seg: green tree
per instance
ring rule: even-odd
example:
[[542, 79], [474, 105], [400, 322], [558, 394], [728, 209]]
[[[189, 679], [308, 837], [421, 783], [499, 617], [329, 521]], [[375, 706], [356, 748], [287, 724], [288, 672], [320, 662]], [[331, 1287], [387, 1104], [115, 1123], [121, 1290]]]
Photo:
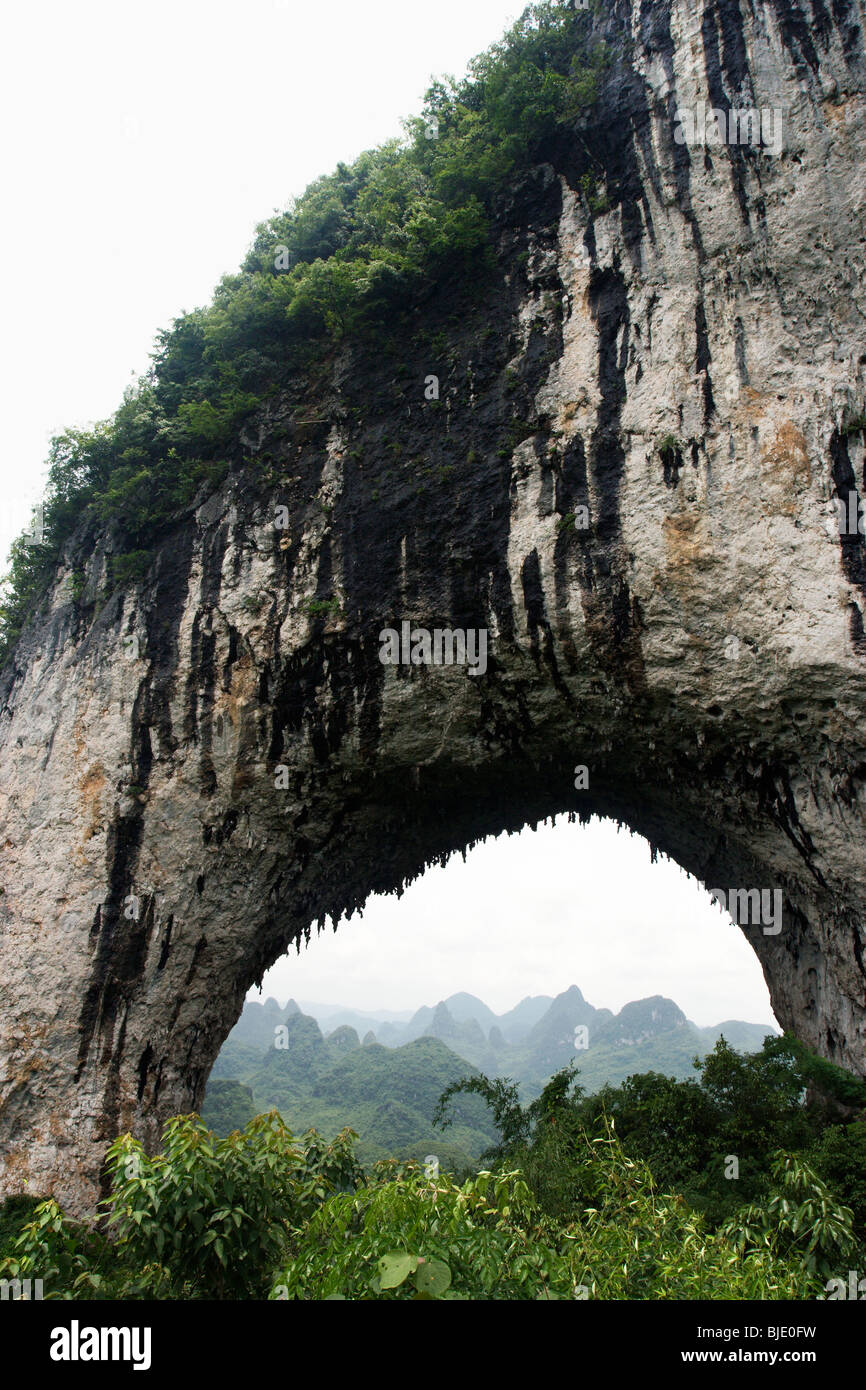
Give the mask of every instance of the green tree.
[[832, 1125], [823, 1130], [817, 1141], [811, 1146], [806, 1155], [809, 1162], [833, 1191], [839, 1193], [852, 1212], [854, 1234], [862, 1246], [866, 1249], [866, 1121], [857, 1121], [846, 1126]]
[[134, 1267], [155, 1270], [170, 1279], [172, 1289], [186, 1297], [258, 1297], [267, 1289], [270, 1275], [284, 1249], [290, 1227], [306, 1219], [337, 1185], [353, 1185], [361, 1176], [353, 1157], [351, 1133], [345, 1131], [329, 1146], [312, 1134], [297, 1142], [276, 1112], [269, 1112], [222, 1139], [210, 1133], [197, 1115], [180, 1116], [166, 1124], [162, 1151], [151, 1159], [131, 1136], [121, 1136], [109, 1149], [107, 1164], [113, 1187], [107, 1205], [109, 1229], [115, 1230], [121, 1259]]
[[743, 1252], [768, 1250], [774, 1255], [797, 1259], [809, 1273], [824, 1276], [835, 1273], [857, 1246], [851, 1209], [841, 1205], [812, 1168], [796, 1155], [780, 1153], [774, 1158], [771, 1171], [772, 1183], [769, 1199], [743, 1208], [732, 1216], [721, 1228], [721, 1233]]

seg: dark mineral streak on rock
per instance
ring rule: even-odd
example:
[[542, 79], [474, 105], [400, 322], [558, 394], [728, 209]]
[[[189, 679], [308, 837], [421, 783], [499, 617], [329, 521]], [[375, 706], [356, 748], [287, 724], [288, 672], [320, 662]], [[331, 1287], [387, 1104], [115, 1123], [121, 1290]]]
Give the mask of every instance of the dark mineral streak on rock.
[[[130, 993], [138, 986], [154, 922], [152, 901], [143, 914], [139, 905], [131, 917], [124, 914], [124, 900], [134, 896], [133, 885], [143, 829], [143, 812], [139, 803], [130, 814], [118, 814], [109, 828], [107, 840], [108, 890], [105, 902], [97, 910], [98, 932], [90, 982], [86, 988], [79, 1023], [80, 1032], [76, 1081], [80, 1081], [97, 1030], [106, 1034], [110, 1044], [118, 1011], [124, 1007]], [[131, 721], [134, 742], [130, 753], [132, 785], [140, 789], [136, 796], [145, 795], [153, 764], [151, 726], [158, 731], [163, 749], [176, 749], [169, 708], [178, 656], [177, 630], [187, 597], [186, 582], [192, 550], [192, 535], [186, 532], [168, 552], [162, 551], [158, 564], [153, 604], [148, 613], [146, 650], [151, 669], [135, 701]], [[112, 1061], [115, 1070], [119, 1067], [123, 1044], [123, 1028]], [[112, 1104], [111, 1116], [116, 1118], [116, 1106]]]
[[589, 297], [598, 337], [598, 383], [601, 394], [596, 427], [589, 445], [589, 473], [596, 502], [596, 519], [586, 545], [589, 564], [588, 581], [582, 598], [588, 631], [600, 664], [609, 674], [622, 674], [634, 695], [644, 687], [639, 621], [630, 596], [620, 512], [620, 497], [625, 468], [625, 457], [620, 436], [620, 415], [626, 396], [625, 370], [628, 360], [630, 318], [628, 300], [623, 279], [617, 267], [610, 271], [592, 274]]
[[[830, 442], [830, 456], [835, 493], [843, 508], [844, 525], [840, 530], [839, 541], [845, 573], [853, 585], [866, 597], [866, 543], [859, 529], [848, 524], [853, 518], [848, 497], [856, 493], [858, 501], [864, 501], [858, 488], [848, 449], [847, 436], [839, 429], [833, 432]], [[852, 620], [852, 639], [856, 644], [863, 631], [862, 618], [858, 607], [859, 627]]]

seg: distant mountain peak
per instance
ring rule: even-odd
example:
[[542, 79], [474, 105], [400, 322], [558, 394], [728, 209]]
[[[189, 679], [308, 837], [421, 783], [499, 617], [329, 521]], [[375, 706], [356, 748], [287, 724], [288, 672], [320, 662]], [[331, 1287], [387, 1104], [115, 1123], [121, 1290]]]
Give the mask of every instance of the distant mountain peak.
[[[247, 1001], [230, 1041], [259, 1049], [266, 1054], [263, 1070], [283, 1074], [290, 1055], [306, 1078], [313, 1056], [351, 1059], [363, 1042], [377, 1057], [417, 1040], [420, 1054], [435, 1043], [491, 1077], [508, 1076], [520, 1083], [542, 1083], [563, 1066], [577, 1064], [582, 1082], [589, 1090], [647, 1069], [690, 1077], [695, 1055], [706, 1056], [721, 1035], [739, 1052], [757, 1052], [774, 1027], [730, 1019], [711, 1027], [697, 1027], [674, 1001], [661, 993], [627, 1002], [615, 1016], [611, 1009], [594, 1007], [575, 983], [554, 996], [525, 996], [518, 1005], [498, 1016], [469, 991], [459, 991], [431, 1006], [425, 1005], [403, 1022], [366, 1021], [359, 1011], [322, 1005], [319, 1019], [292, 998], [282, 1010], [276, 1000]], [[275, 1024], [283, 1025], [289, 1037], [289, 1052], [274, 1049]]]
[[626, 1046], [642, 1044], [652, 1038], [675, 1029], [690, 1028], [687, 1017], [674, 1001], [661, 995], [654, 995], [643, 999], [631, 1001], [622, 1008], [617, 1015], [606, 1023], [597, 1035], [597, 1040]]

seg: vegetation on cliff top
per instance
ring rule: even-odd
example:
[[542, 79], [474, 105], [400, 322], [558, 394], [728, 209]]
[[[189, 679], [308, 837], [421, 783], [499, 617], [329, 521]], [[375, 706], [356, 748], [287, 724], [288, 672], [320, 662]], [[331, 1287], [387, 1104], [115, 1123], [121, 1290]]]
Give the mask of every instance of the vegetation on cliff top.
[[492, 256], [491, 219], [498, 196], [538, 159], [544, 143], [593, 101], [605, 55], [591, 37], [590, 16], [565, 3], [548, 0], [529, 6], [504, 38], [472, 62], [464, 80], [435, 81], [427, 93], [422, 114], [405, 123], [405, 139], [393, 140], [314, 182], [292, 208], [262, 224], [239, 272], [223, 277], [210, 306], [185, 314], [159, 335], [150, 372], [129, 389], [113, 418], [90, 429], [70, 429], [52, 440], [41, 544], [23, 537], [14, 542], [8, 586], [0, 605], [0, 662], [4, 661], [57, 568], [65, 542], [82, 523], [115, 532], [110, 587], [141, 577], [166, 523], [240, 461], [236, 436], [242, 423], [260, 404], [319, 361], [347, 334], [367, 335], [419, 303], [421, 296], [450, 276], [471, 270], [475, 277]]

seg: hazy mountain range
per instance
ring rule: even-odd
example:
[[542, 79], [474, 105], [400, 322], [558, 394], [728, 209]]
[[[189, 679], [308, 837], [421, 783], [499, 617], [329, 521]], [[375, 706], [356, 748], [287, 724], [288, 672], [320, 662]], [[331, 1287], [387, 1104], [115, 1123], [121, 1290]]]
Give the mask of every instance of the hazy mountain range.
[[296, 1134], [315, 1127], [329, 1138], [347, 1124], [360, 1134], [359, 1157], [366, 1163], [385, 1156], [424, 1158], [432, 1152], [455, 1170], [476, 1160], [495, 1136], [488, 1112], [477, 1096], [458, 1097], [454, 1125], [445, 1132], [433, 1129], [431, 1118], [436, 1101], [447, 1083], [478, 1070], [518, 1081], [523, 1099], [533, 1098], [553, 1073], [573, 1061], [579, 1066], [579, 1082], [588, 1093], [638, 1072], [657, 1071], [682, 1079], [694, 1075], [693, 1058], [706, 1056], [721, 1035], [738, 1051], [758, 1051], [770, 1027], [732, 1019], [709, 1028], [697, 1028], [672, 1000], [660, 996], [629, 1002], [617, 1014], [590, 1005], [575, 985], [558, 995], [528, 997], [500, 1016], [472, 994], [460, 993], [414, 1013], [378, 1015], [330, 1006], [248, 1002], [214, 1064], [202, 1112], [207, 1123], [223, 1134], [262, 1111], [276, 1106]]
[[[208, 1126], [223, 1134], [243, 1125], [256, 1114], [276, 1107], [296, 1136], [314, 1127], [329, 1139], [347, 1125], [359, 1134], [358, 1157], [366, 1164], [388, 1156], [423, 1159], [433, 1152], [446, 1167], [458, 1170], [471, 1165], [492, 1142], [496, 1134], [486, 1107], [477, 1096], [459, 1096], [454, 1109], [455, 1123], [445, 1131], [434, 1130], [431, 1117], [437, 1100], [447, 1085], [476, 1070], [437, 1039], [426, 1035], [392, 1050], [374, 1042], [360, 1045], [356, 1030], [342, 1026], [324, 1037], [315, 1019], [303, 1013], [292, 1003], [283, 1011], [275, 1005], [263, 1007], [267, 1016], [255, 1015], [245, 1041], [231, 1036], [219, 1054], [208, 1083], [202, 1115]], [[275, 1046], [274, 1026], [281, 1028]]]
[[692, 1075], [692, 1060], [709, 1052], [721, 1035], [739, 1051], [759, 1050], [764, 1036], [777, 1031], [766, 1025], [730, 1020], [704, 1028], [691, 1023], [675, 1002], [660, 995], [628, 1003], [617, 1013], [592, 1007], [575, 984], [558, 996], [528, 996], [509, 1011], [498, 1016], [480, 999], [464, 991], [411, 1014], [379, 1013], [290, 1001], [283, 1010], [273, 998], [261, 1004], [249, 1000], [229, 1040], [265, 1047], [274, 1045], [274, 1031], [287, 1013], [301, 1012], [315, 1019], [325, 1036], [347, 1029], [346, 1042], [355, 1034], [355, 1046], [375, 1042], [394, 1049], [423, 1036], [436, 1037], [462, 1058], [492, 1076], [510, 1076], [535, 1093], [554, 1071], [574, 1060], [580, 1068], [581, 1082], [589, 1092], [622, 1080], [634, 1071], [657, 1070], [682, 1078]]

